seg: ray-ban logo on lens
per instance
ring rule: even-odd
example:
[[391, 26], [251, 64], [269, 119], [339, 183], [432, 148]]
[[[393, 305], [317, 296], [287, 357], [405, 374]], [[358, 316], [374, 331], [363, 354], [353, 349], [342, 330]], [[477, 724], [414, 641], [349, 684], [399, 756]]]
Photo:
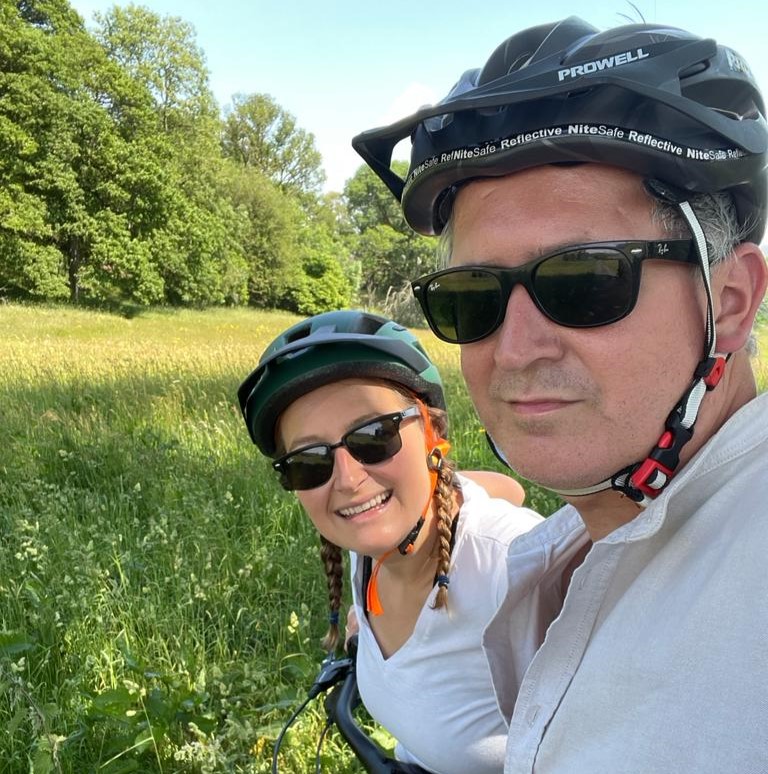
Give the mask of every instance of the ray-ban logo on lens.
[[558, 80], [562, 81], [568, 78], [573, 78], [635, 62], [642, 59], [648, 58], [650, 54], [646, 52], [641, 48], [624, 52], [600, 59], [591, 61], [568, 68], [558, 70]]

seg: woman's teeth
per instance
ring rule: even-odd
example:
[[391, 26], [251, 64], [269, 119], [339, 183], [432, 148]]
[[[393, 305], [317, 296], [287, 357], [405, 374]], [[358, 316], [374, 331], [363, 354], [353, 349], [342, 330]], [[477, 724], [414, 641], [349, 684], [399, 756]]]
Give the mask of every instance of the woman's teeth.
[[339, 509], [338, 512], [343, 517], [348, 518], [352, 517], [386, 502], [391, 496], [391, 492], [378, 494], [366, 502], [354, 507]]

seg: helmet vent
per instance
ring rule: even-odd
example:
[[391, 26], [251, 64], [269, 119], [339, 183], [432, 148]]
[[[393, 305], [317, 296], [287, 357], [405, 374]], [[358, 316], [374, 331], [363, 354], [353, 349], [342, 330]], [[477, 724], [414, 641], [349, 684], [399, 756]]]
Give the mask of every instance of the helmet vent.
[[705, 62], [699, 62], [691, 66], [680, 72], [679, 77], [681, 81], [687, 78], [691, 77], [700, 73], [704, 71], [708, 68], [708, 64]]
[[567, 93], [567, 99], [571, 99], [584, 97], [594, 92], [594, 90], [591, 86], [590, 88], [578, 89]]
[[367, 335], [375, 335], [382, 326], [381, 320], [367, 315], [358, 318], [355, 332]]
[[312, 330], [308, 326], [304, 326], [299, 328], [291, 333], [285, 337], [285, 343], [288, 344], [298, 341], [312, 334]]

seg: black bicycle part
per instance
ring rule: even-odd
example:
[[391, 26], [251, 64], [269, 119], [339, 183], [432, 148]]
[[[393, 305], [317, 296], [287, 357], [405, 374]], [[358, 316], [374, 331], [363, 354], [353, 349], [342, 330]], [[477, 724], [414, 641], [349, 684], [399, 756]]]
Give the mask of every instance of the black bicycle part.
[[369, 774], [431, 774], [427, 770], [415, 764], [398, 761], [388, 756], [374, 741], [370, 739], [356, 723], [354, 717], [354, 710], [361, 702], [357, 686], [356, 667], [357, 634], [347, 641], [348, 658], [343, 660], [349, 663], [345, 667], [347, 671], [340, 683], [326, 696], [324, 704], [327, 715], [337, 727], [340, 733]]
[[384, 750], [365, 734], [355, 721], [354, 711], [361, 701], [357, 687], [356, 668], [357, 634], [347, 641], [348, 656], [337, 659], [332, 653], [322, 662], [320, 671], [309, 691], [306, 699], [287, 721], [276, 740], [272, 761], [272, 774], [278, 774], [278, 754], [285, 734], [299, 715], [311, 701], [322, 693], [327, 692], [324, 702], [327, 722], [317, 745], [315, 771], [320, 772], [321, 747], [326, 733], [330, 725], [336, 725], [342, 737], [369, 774], [432, 774], [420, 766], [395, 760], [387, 755]]

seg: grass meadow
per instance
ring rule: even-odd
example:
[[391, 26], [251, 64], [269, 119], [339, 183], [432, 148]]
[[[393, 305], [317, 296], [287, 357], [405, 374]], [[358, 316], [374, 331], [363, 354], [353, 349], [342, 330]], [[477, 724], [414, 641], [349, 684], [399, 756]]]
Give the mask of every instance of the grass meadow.
[[[296, 317], [282, 313], [232, 310], [145, 312], [131, 318], [64, 307], [34, 307], [0, 305], [0, 773], [124, 774], [128, 772], [269, 772], [273, 741], [290, 712], [305, 695], [323, 655], [318, 644], [326, 623], [326, 595], [315, 534], [292, 497], [283, 492], [249, 440], [234, 403], [237, 385], [256, 363], [264, 346]], [[458, 351], [424, 333], [423, 340], [442, 370], [447, 386], [455, 454], [460, 467], [498, 467], [485, 445], [458, 372]], [[324, 722], [319, 707], [306, 713], [284, 742], [281, 772], [314, 772], [315, 747]], [[323, 746], [324, 770], [336, 774], [360, 771], [343, 745], [332, 734]], [[529, 487], [528, 504], [548, 514], [557, 504], [552, 496]], [[761, 366], [762, 388], [768, 386], [768, 368]]]

